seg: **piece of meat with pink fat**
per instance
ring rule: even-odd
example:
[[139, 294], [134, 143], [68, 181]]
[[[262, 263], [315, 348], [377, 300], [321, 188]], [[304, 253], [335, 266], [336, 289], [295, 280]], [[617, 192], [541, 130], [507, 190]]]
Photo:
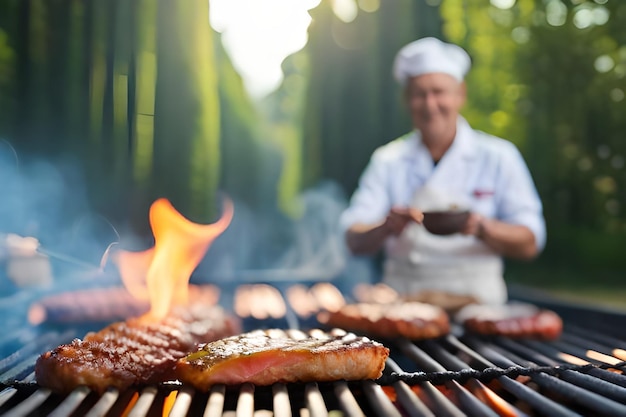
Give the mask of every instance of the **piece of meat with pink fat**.
[[288, 383], [298, 382], [376, 379], [380, 377], [390, 350], [375, 341], [338, 330], [330, 333], [314, 332], [310, 335], [276, 329], [269, 329], [250, 332], [206, 344], [197, 351], [178, 361], [176, 372], [178, 379], [202, 391], [206, 391], [216, 384], [237, 385], [248, 382], [260, 386], [264, 386], [279, 382]]

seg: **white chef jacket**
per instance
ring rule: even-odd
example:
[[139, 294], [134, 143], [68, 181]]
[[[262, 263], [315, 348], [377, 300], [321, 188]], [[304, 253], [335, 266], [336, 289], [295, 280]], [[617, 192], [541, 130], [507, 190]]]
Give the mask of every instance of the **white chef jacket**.
[[[463, 117], [458, 117], [457, 134], [450, 148], [436, 166], [418, 131], [413, 131], [377, 149], [363, 173], [349, 206], [341, 215], [340, 224], [344, 231], [356, 223], [372, 224], [383, 220], [392, 206], [407, 207], [412, 206], [424, 211], [446, 209], [452, 207], [466, 208], [474, 212], [509, 223], [527, 226], [533, 233], [539, 249], [545, 246], [546, 234], [541, 202], [526, 164], [518, 149], [510, 142], [472, 129]], [[506, 301], [506, 289], [503, 278], [503, 259], [478, 238], [464, 235], [437, 236], [429, 233], [421, 225], [410, 224], [399, 237], [389, 237], [385, 244], [386, 255], [383, 280], [401, 292], [412, 292], [428, 288], [475, 295], [484, 302], [499, 303]]]

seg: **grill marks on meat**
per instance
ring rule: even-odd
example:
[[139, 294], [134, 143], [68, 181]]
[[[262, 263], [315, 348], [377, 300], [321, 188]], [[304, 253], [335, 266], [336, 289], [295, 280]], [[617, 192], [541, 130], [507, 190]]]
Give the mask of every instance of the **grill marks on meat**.
[[462, 309], [454, 319], [459, 322], [469, 331], [478, 334], [493, 336], [497, 335], [515, 338], [532, 338], [550, 340], [556, 339], [562, 334], [563, 323], [561, 318], [553, 311], [542, 309], [530, 304], [516, 302], [504, 305], [471, 305]]
[[368, 303], [360, 303], [348, 304], [337, 311], [320, 313], [317, 318], [320, 322], [330, 326], [342, 328], [356, 332], [383, 338], [390, 338], [405, 337], [412, 340], [419, 340], [437, 338], [449, 333], [450, 327], [448, 314], [440, 307], [418, 302], [400, 302], [390, 304]]
[[200, 390], [205, 391], [215, 384], [236, 385], [247, 382], [257, 385], [270, 385], [277, 382], [300, 382], [375, 379], [381, 376], [389, 350], [381, 344], [364, 337], [338, 330], [331, 334], [320, 331], [309, 336], [299, 332], [287, 332], [276, 329], [254, 331], [205, 344], [196, 352], [178, 361], [176, 372], [178, 379]]
[[98, 332], [87, 334], [83, 340], [78, 339], [45, 353], [38, 358], [35, 368], [36, 379], [39, 385], [49, 388], [56, 392], [66, 393], [81, 385], [85, 385], [97, 392], [102, 393], [110, 386], [122, 390], [134, 385], [157, 383], [172, 379], [174, 367], [177, 360], [196, 348], [199, 343], [214, 340], [240, 332], [238, 320], [230, 316], [217, 306], [207, 307], [199, 304], [188, 308], [176, 307], [169, 316], [157, 323], [146, 323], [138, 319], [130, 319], [124, 322], [114, 323]]

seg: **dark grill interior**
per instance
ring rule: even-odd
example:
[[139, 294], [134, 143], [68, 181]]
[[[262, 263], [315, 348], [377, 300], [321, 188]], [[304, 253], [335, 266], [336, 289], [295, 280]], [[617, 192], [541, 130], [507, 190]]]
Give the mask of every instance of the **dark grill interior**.
[[[99, 329], [100, 324], [92, 324], [93, 328], [43, 325], [12, 327], [10, 321], [0, 338], [0, 346], [4, 356], [0, 361], [0, 415], [5, 416], [287, 416], [375, 416], [615, 416], [626, 415], [626, 340], [622, 337], [626, 315], [618, 312], [559, 303], [519, 291], [517, 298], [553, 309], [563, 317], [566, 329], [559, 340], [551, 342], [480, 337], [466, 334], [456, 326], [448, 337], [432, 341], [380, 340], [392, 350], [383, 377], [377, 381], [294, 384], [276, 384], [270, 387], [261, 387], [248, 384], [238, 387], [215, 386], [209, 393], [201, 393], [173, 382], [121, 392], [111, 389], [101, 396], [82, 387], [67, 395], [59, 395], [37, 386], [32, 369], [39, 354], [75, 337], [82, 337], [86, 331]], [[294, 319], [244, 320], [246, 328], [286, 327], [288, 321], [293, 324]]]

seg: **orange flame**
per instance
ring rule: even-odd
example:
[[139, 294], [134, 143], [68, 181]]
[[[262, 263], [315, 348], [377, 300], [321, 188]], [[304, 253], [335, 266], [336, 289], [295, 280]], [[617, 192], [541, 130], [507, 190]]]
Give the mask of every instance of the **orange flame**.
[[146, 275], [154, 257], [154, 247], [141, 252], [133, 252], [122, 250], [116, 251], [113, 260], [117, 266], [123, 283], [128, 292], [135, 298], [142, 301], [149, 301], [148, 291], [146, 285]]
[[150, 300], [151, 310], [142, 318], [152, 321], [160, 320], [166, 316], [173, 304], [186, 304], [188, 300], [189, 280], [193, 271], [201, 261], [212, 242], [227, 228], [232, 219], [234, 211], [232, 201], [226, 198], [223, 214], [217, 222], [205, 225], [192, 222], [180, 214], [167, 199], [162, 198], [155, 201], [151, 206], [149, 214], [150, 223], [155, 241], [154, 247], [141, 252], [118, 250], [112, 258], [118, 268], [124, 284], [128, 291], [138, 300]]

